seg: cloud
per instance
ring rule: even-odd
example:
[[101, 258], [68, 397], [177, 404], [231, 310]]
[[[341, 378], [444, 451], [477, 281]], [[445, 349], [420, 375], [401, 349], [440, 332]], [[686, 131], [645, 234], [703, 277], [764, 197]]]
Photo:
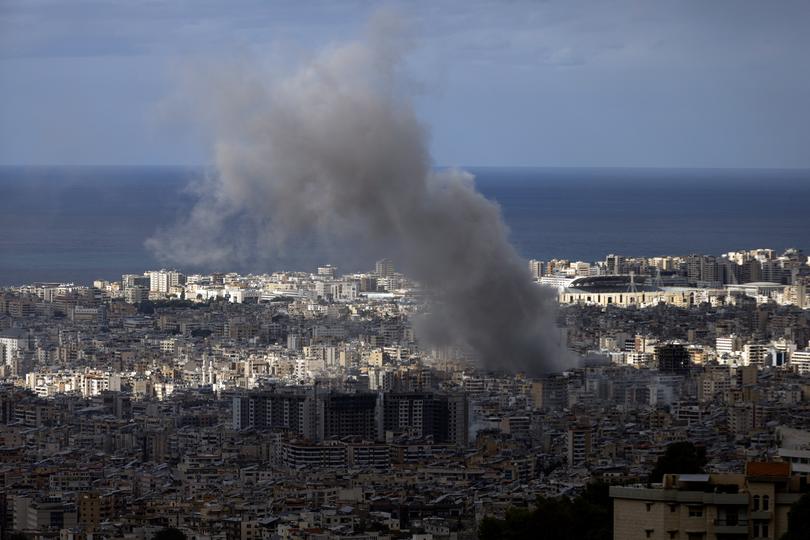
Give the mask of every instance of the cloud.
[[[741, 0], [650, 2], [639, 0], [583, 1], [474, 1], [400, 2], [411, 24], [413, 49], [404, 62], [423, 84], [415, 106], [434, 124], [433, 153], [441, 163], [580, 165], [727, 166], [810, 166], [801, 142], [810, 136], [810, 109], [803, 104], [810, 87], [810, 36], [803, 23], [810, 18], [810, 3], [801, 0], [775, 3]], [[153, 87], [166, 84], [166, 72], [191, 59], [251, 54], [265, 62], [269, 55], [283, 68], [309, 52], [353, 36], [375, 2], [304, 2], [251, 0], [178, 2], [174, 1], [6, 0], [0, 6], [0, 162], [71, 162], [60, 145], [43, 144], [41, 134], [67, 110], [85, 121], [53, 130], [73, 129], [81, 161], [163, 163], [201, 159], [203, 144], [178, 137], [176, 130], [146, 131], [141, 112], [155, 103]], [[66, 87], [76, 99], [65, 98]]]

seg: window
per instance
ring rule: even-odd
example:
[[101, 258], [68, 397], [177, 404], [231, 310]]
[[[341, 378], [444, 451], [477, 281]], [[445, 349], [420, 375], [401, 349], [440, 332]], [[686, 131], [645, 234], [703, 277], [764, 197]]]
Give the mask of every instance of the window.
[[765, 511], [769, 511], [769, 496], [765, 494], [762, 498], [762, 510]]
[[736, 509], [728, 509], [725, 515], [726, 525], [734, 526], [738, 524], [739, 520], [739, 515]]
[[769, 523], [766, 521], [754, 521], [752, 529], [752, 538], [769, 538]]
[[646, 502], [646, 511], [649, 512], [650, 512], [654, 503], [652, 503], [648, 502], [647, 504]]
[[675, 512], [677, 509], [678, 505], [676, 504], [669, 504], [670, 510], [670, 512]]
[[754, 511], [758, 511], [760, 507], [760, 496], [758, 495], [754, 495], [752, 501], [752, 510]]
[[645, 532], [647, 538], [651, 538], [654, 531], [654, 529], [646, 529]]
[[691, 517], [703, 517], [703, 508], [701, 507], [689, 507], [688, 516]]

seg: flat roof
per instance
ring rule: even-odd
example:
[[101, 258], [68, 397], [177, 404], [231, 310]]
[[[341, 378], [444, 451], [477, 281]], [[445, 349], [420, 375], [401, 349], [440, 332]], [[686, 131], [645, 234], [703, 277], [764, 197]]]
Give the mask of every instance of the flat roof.
[[751, 288], [756, 287], [761, 288], [765, 287], [776, 288], [785, 287], [786, 285], [780, 283], [772, 282], [747, 282], [749, 283], [737, 284], [727, 284], [726, 287], [731, 288], [738, 287], [747, 288]]
[[785, 477], [790, 476], [790, 463], [786, 462], [748, 462], [746, 465], [746, 473], [748, 476], [767, 477]]
[[679, 481], [688, 482], [709, 482], [710, 474], [679, 474], [678, 477]]

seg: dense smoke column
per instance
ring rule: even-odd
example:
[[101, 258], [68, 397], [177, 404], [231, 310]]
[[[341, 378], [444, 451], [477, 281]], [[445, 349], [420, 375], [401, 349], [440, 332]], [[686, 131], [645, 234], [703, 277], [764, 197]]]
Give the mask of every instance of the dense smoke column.
[[426, 132], [418, 120], [404, 90], [395, 19], [388, 17], [373, 21], [367, 40], [329, 49], [289, 77], [267, 84], [245, 72], [231, 74], [215, 85], [212, 123], [217, 135], [215, 172], [200, 191], [201, 199], [191, 213], [172, 230], [164, 231], [147, 243], [162, 259], [191, 265], [278, 261], [293, 250], [313, 250], [322, 255], [331, 248], [392, 256], [409, 276], [421, 283], [438, 298], [424, 334], [471, 347], [488, 368], [535, 372], [556, 371], [566, 362], [554, 324], [556, 302], [551, 295], [531, 282], [526, 265], [512, 247], [498, 207], [476, 191], [471, 176], [463, 171], [432, 172]]

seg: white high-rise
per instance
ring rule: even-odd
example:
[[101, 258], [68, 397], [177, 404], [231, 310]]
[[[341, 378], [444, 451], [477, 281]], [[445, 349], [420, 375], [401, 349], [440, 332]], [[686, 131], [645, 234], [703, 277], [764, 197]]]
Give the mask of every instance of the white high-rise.
[[162, 269], [145, 272], [145, 276], [149, 277], [149, 290], [152, 292], [168, 293], [172, 287], [176, 287], [185, 283], [185, 276], [181, 273], [175, 270], [168, 270]]
[[531, 274], [534, 279], [539, 279], [543, 275], [544, 267], [544, 262], [539, 260], [531, 259], [528, 264], [529, 266], [529, 270]]

